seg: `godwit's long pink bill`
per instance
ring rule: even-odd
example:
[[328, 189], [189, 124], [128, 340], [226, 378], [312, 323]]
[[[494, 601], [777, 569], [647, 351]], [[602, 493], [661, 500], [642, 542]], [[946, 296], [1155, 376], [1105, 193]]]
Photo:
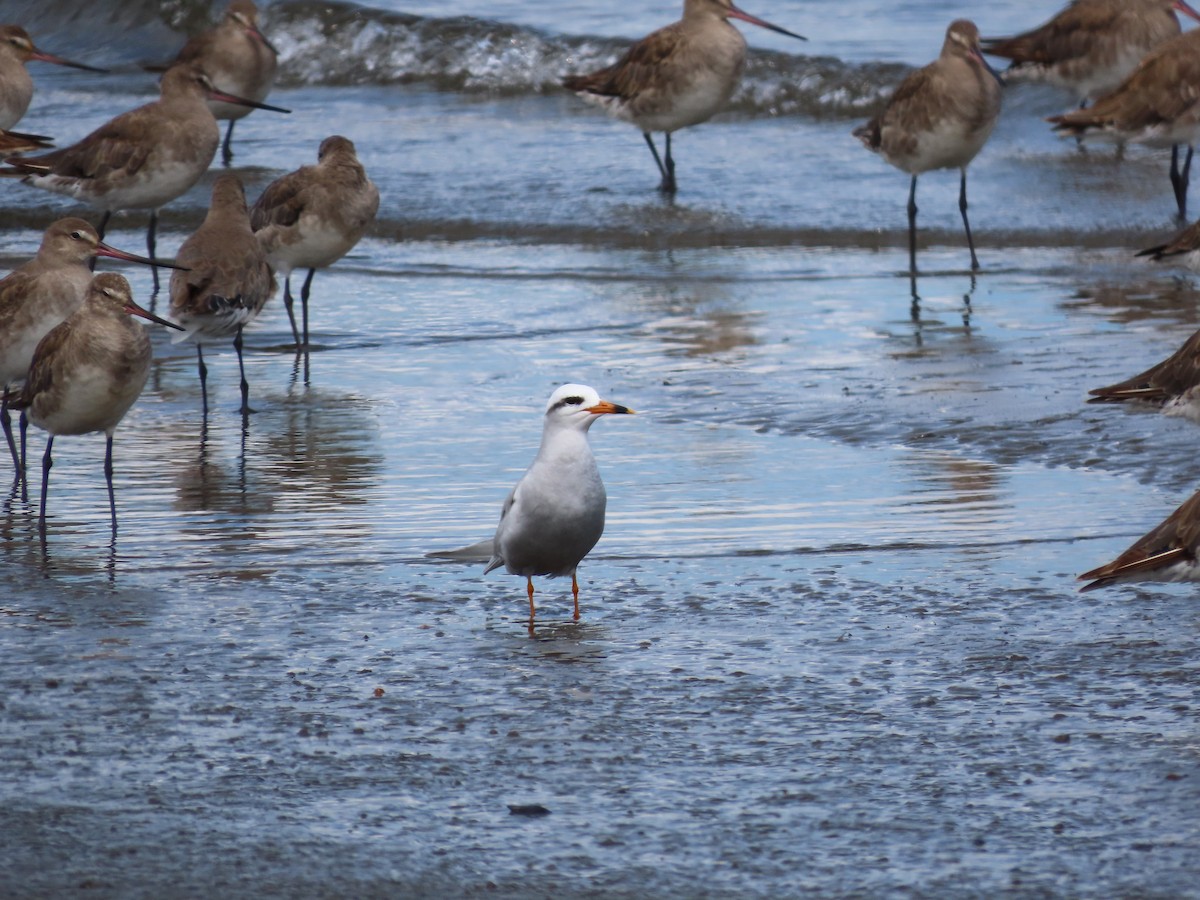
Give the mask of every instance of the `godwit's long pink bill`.
[[[706, 121], [725, 106], [740, 81], [746, 50], [745, 38], [727, 20], [733, 18], [801, 40], [806, 38], [742, 11], [729, 0], [685, 0], [682, 19], [654, 32], [632, 46], [616, 64], [591, 74], [569, 76], [561, 83], [582, 98], [605, 107], [611, 114], [640, 128], [661, 174], [660, 191], [671, 196], [677, 189], [670, 137], [675, 130]], [[652, 132], [665, 132], [665, 155], [661, 158], [652, 138]]]

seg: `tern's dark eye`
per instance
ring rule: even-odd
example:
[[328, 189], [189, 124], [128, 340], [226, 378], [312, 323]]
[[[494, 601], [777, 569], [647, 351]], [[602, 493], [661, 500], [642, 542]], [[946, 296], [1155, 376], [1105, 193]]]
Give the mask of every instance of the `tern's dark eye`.
[[576, 396], [572, 396], [563, 399], [562, 403], [565, 405], [581, 405], [584, 401], [582, 397]]

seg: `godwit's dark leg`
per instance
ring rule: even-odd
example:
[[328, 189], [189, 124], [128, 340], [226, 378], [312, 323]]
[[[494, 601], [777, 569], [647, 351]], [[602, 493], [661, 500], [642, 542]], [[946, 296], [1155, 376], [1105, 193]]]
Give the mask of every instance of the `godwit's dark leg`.
[[224, 140], [222, 150], [222, 158], [224, 167], [230, 167], [233, 156], [231, 146], [232, 135], [234, 130], [235, 120], [230, 120], [228, 126]]
[[249, 385], [244, 371], [243, 354], [242, 326], [239, 326], [234, 339], [233, 345], [237, 354], [240, 376], [240, 385], [242, 401], [241, 410], [242, 415], [245, 416], [255, 411], [249, 407], [248, 401]]
[[1190, 176], [1190, 167], [1195, 147], [1189, 144], [1182, 170], [1179, 165], [1179, 145], [1172, 145], [1170, 177], [1177, 205], [1178, 216], [1181, 221], [1186, 221], [1187, 196]]
[[292, 332], [295, 345], [299, 350], [300, 344], [300, 339], [293, 310], [294, 300], [290, 290], [290, 274], [285, 279], [284, 302]]
[[660, 191], [667, 193], [669, 192], [668, 188], [669, 180], [668, 172], [661, 159], [658, 151], [649, 132], [643, 132], [643, 136], [652, 154], [660, 173], [661, 178], [660, 187]]
[[202, 350], [202, 345], [197, 342], [198, 371], [202, 389], [202, 410], [206, 417], [208, 410], [208, 405], [206, 385], [208, 371], [203, 359]]
[[113, 464], [112, 460], [113, 436], [111, 432], [106, 435], [106, 452], [104, 468], [110, 505], [111, 527], [114, 537], [117, 531], [117, 522], [115, 506], [115, 496], [113, 482]]
[[909, 235], [910, 267], [910, 273], [915, 274], [917, 270], [916, 263], [916, 220], [918, 209], [916, 202], [917, 175], [913, 175], [911, 179], [910, 192], [907, 206]]
[[46, 448], [43, 458], [42, 473], [42, 481], [39, 520], [43, 532], [45, 528], [46, 509], [50, 471], [53, 465], [52, 456], [52, 448], [54, 437], [52, 434], [48, 436]]
[[302, 286], [301, 294], [302, 312], [302, 323], [303, 347], [307, 348], [309, 344], [309, 328], [308, 301], [310, 293], [311, 284], [315, 274], [315, 269], [310, 269]]
[[22, 499], [27, 501], [27, 470], [26, 466], [27, 454], [27, 440], [28, 418], [27, 410], [22, 410], [19, 419], [19, 437], [21, 464], [20, 471], [20, 476], [22, 491]]
[[[107, 225], [111, 217], [111, 211], [105, 211], [97, 228], [98, 236], [100, 240], [104, 239]], [[93, 256], [89, 261], [89, 270], [94, 271], [97, 258]]]
[[671, 150], [671, 132], [665, 133], [665, 170], [666, 174], [662, 189], [664, 193], [673, 195], [676, 191], [675, 166]]
[[[147, 234], [147, 243], [148, 255], [150, 259], [156, 259], [156, 241], [157, 219], [157, 209], [151, 210]], [[158, 270], [158, 266], [151, 266], [153, 281], [153, 291], [155, 298], [160, 288]], [[153, 312], [153, 303], [151, 309]]]
[[964, 166], [961, 171], [959, 206], [963, 221], [971, 257], [971, 267], [973, 271], [980, 268], [976, 254], [968, 218], [967, 187], [967, 170]]
[[0, 426], [3, 430], [14, 464], [14, 486], [19, 482], [21, 474], [22, 460], [18, 453], [12, 430], [11, 417], [8, 405], [7, 386], [5, 386], [2, 400], [0, 400]]

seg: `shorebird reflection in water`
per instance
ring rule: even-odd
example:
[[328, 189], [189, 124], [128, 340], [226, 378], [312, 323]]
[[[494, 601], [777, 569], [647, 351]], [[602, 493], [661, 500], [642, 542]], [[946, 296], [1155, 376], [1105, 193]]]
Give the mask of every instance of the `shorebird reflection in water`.
[[[591, 74], [567, 76], [561, 84], [581, 97], [604, 107], [614, 116], [640, 128], [661, 174], [660, 191], [671, 196], [676, 190], [675, 166], [671, 149], [671, 136], [674, 131], [704, 122], [725, 107], [740, 82], [746, 51], [746, 39], [728, 20], [733, 18], [801, 40], [805, 38], [744, 12], [728, 0], [685, 0], [682, 19], [639, 40], [613, 65]], [[651, 134], [665, 132], [665, 153], [660, 157]]]
[[134, 315], [174, 329], [179, 327], [150, 313], [134, 302], [127, 279], [114, 273], [102, 273], [93, 277], [83, 305], [48, 333], [38, 345], [22, 391], [10, 405], [28, 411], [31, 422], [49, 433], [43, 458], [42, 487], [39, 520], [44, 531], [54, 437], [102, 432], [106, 435], [105, 475], [107, 484], [113, 534], [117, 529], [112, 456], [113, 432], [141, 393], [149, 373], [152, 353], [150, 340], [145, 328], [131, 321]]

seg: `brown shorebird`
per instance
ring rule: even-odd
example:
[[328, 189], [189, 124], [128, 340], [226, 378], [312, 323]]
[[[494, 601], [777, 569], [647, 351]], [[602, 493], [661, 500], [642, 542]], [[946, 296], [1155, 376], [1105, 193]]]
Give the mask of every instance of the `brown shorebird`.
[[102, 431], [108, 440], [104, 468], [107, 483], [113, 534], [117, 528], [113, 485], [112, 446], [114, 430], [143, 390], [151, 365], [151, 343], [145, 329], [130, 320], [135, 315], [172, 328], [178, 327], [150, 313], [134, 302], [128, 281], [116, 273], [101, 273], [93, 278], [82, 306], [48, 333], [38, 345], [24, 387], [11, 406], [27, 410], [31, 422], [49, 433], [43, 458], [42, 489], [39, 520], [44, 532], [47, 494], [54, 438], [61, 435], [79, 435]]
[[249, 414], [248, 387], [242, 356], [242, 328], [256, 317], [275, 290], [276, 285], [265, 254], [251, 229], [243, 187], [236, 175], [226, 173], [217, 178], [213, 187], [210, 207], [204, 222], [180, 247], [175, 261], [189, 270], [173, 272], [170, 283], [170, 314], [183, 331], [175, 340], [192, 339], [196, 343], [199, 374], [202, 388], [203, 411], [207, 413], [207, 370], [202, 353], [203, 342], [232, 337], [239, 364], [243, 416]]
[[1080, 591], [1089, 591], [1115, 584], [1134, 582], [1153, 582], [1168, 583], [1200, 580], [1200, 562], [1196, 559], [1200, 548], [1200, 491], [1188, 499], [1164, 521], [1111, 562], [1080, 575], [1079, 580], [1090, 581]]
[[880, 114], [853, 132], [867, 148], [882, 155], [887, 162], [912, 176], [908, 204], [910, 272], [916, 274], [916, 191], [918, 175], [936, 169], [957, 168], [961, 171], [959, 205], [970, 251], [972, 270], [979, 268], [967, 213], [967, 168], [991, 134], [999, 114], [1001, 102], [1001, 82], [981, 55], [978, 30], [970, 20], [956, 20], [949, 25], [939, 59], [905, 77]]
[[[233, 0], [216, 26], [191, 38], [180, 51], [173, 63], [194, 63], [204, 70], [219, 89], [233, 95], [261, 102], [267, 97], [273, 85], [277, 64], [278, 52], [258, 27], [258, 9], [252, 0]], [[235, 122], [252, 112], [247, 106], [214, 100], [209, 105], [216, 119], [229, 121], [222, 148], [223, 163], [227, 166], [232, 162], [231, 140]]]
[[1200, 330], [1187, 340], [1182, 347], [1168, 358], [1145, 371], [1117, 384], [1091, 390], [1089, 403], [1108, 403], [1135, 401], [1159, 406], [1165, 414], [1185, 417], [1200, 425]]
[[[316, 166], [305, 166], [274, 181], [266, 188], [251, 210], [251, 224], [275, 273], [284, 279], [284, 301], [297, 349], [309, 344], [308, 299], [315, 271], [333, 264], [356, 245], [374, 219], [379, 205], [379, 193], [357, 158], [354, 144], [345, 137], [333, 135], [321, 142]], [[310, 269], [301, 290], [303, 332], [298, 331], [293, 310], [293, 299], [290, 289], [290, 272], [298, 268]]]
[[282, 112], [288, 111], [218, 91], [204, 72], [193, 65], [171, 67], [162, 77], [159, 100], [118, 116], [74, 145], [37, 156], [8, 158], [8, 164], [25, 175], [25, 183], [75, 198], [103, 211], [99, 232], [102, 237], [112, 212], [129, 209], [151, 209], [147, 240], [149, 256], [154, 257], [157, 209], [191, 189], [210, 166], [220, 141], [220, 130], [206, 103], [208, 98]]
[[1155, 261], [1171, 261], [1183, 266], [1194, 272], [1200, 273], [1200, 219], [1180, 232], [1168, 242], [1140, 251], [1135, 255], [1142, 257], [1148, 257]]
[[1012, 61], [1005, 72], [1006, 81], [1043, 81], [1069, 91], [1083, 104], [1113, 91], [1132, 71], [1148, 52], [1181, 32], [1176, 10], [1200, 22], [1200, 15], [1183, 0], [1074, 0], [1055, 16], [1035, 29], [1010, 37], [982, 39], [983, 52]]
[[[104, 72], [105, 70], [67, 60], [36, 48], [26, 30], [17, 25], [0, 25], [0, 130], [9, 130], [23, 117], [29, 106], [33, 95], [33, 82], [25, 66], [28, 61], [37, 60], [94, 72]], [[49, 139], [42, 137], [42, 142]]]
[[[1113, 91], [1098, 99], [1091, 107], [1048, 118], [1060, 134], [1085, 139], [1093, 138], [1121, 143], [1134, 142], [1172, 150], [1170, 175], [1180, 220], [1185, 220], [1190, 167], [1200, 125], [1200, 104], [1196, 100], [1200, 87], [1200, 29], [1194, 29], [1161, 44], [1147, 55], [1129, 77]], [[1179, 166], [1179, 145], [1187, 145], [1186, 160]]]
[[[807, 39], [742, 11], [729, 0], [685, 0], [682, 19], [656, 31], [634, 44], [615, 64], [591, 74], [567, 76], [561, 84], [584, 99], [605, 107], [613, 116], [640, 128], [661, 174], [660, 191], [671, 196], [676, 190], [675, 167], [671, 150], [671, 135], [675, 130], [705, 122], [725, 106], [740, 82], [746, 51], [746, 40], [728, 20], [733, 18], [802, 40]], [[665, 153], [661, 158], [651, 135], [655, 132], [665, 132]]]
[[536, 458], [505, 500], [493, 541], [492, 556], [484, 574], [502, 566], [511, 574], [526, 577], [530, 611], [529, 630], [532, 635], [535, 615], [533, 576], [571, 576], [575, 620], [580, 619], [576, 568], [603, 535], [607, 494], [587, 438], [587, 431], [602, 414], [629, 414], [634, 411], [601, 398], [592, 387], [567, 383], [553, 392], [545, 410], [542, 441]]
[[[36, 257], [13, 271], [0, 282], [0, 387], [5, 389], [26, 376], [38, 344], [45, 335], [82, 305], [93, 277], [88, 264], [99, 256], [158, 266], [172, 266], [167, 262], [148, 259], [121, 251], [102, 242], [94, 228], [82, 219], [66, 218], [52, 223], [45, 232]], [[19, 479], [23, 468], [26, 416], [21, 417], [21, 455], [17, 453], [6, 402], [0, 402], [0, 420]]]

